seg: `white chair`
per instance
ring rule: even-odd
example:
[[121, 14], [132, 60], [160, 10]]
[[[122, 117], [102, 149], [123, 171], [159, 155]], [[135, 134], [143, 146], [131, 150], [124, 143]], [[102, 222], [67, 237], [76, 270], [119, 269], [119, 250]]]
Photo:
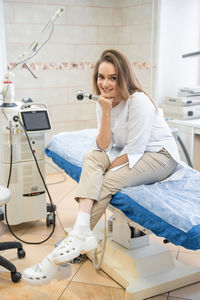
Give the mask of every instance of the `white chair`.
[[[2, 266], [6, 269], [10, 271], [11, 275], [11, 278], [13, 282], [18, 282], [21, 278], [21, 273], [17, 272], [17, 270], [14, 264], [13, 264], [8, 260], [2, 256], [0, 256], [0, 266]], [[9, 249], [17, 248], [18, 250], [18, 258], [22, 258], [25, 257], [25, 251], [24, 251], [21, 243], [19, 242], [14, 242], [10, 241], [12, 242], [0, 242], [0, 251], [3, 251]], [[11, 195], [11, 193], [9, 189], [4, 187], [0, 185], [0, 207], [6, 204], [7, 204], [10, 199]]]

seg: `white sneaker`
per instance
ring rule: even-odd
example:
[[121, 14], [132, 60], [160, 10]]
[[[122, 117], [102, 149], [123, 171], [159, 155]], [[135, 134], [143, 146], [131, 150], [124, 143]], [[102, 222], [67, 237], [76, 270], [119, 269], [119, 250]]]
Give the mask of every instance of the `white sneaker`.
[[62, 242], [59, 246], [58, 249], [55, 249], [54, 252], [51, 257], [52, 261], [57, 265], [63, 264], [64, 263], [70, 261], [79, 256], [82, 251], [87, 252], [91, 250], [96, 249], [98, 246], [97, 238], [93, 235], [86, 235], [70, 232], [67, 238], [64, 240]]
[[25, 283], [29, 285], [38, 286], [47, 284], [53, 279], [61, 280], [66, 279], [70, 277], [72, 272], [72, 267], [70, 263], [66, 263], [62, 265], [58, 266], [51, 261], [47, 255], [47, 257], [43, 259], [40, 263], [30, 268], [28, 268], [23, 271], [22, 278]]

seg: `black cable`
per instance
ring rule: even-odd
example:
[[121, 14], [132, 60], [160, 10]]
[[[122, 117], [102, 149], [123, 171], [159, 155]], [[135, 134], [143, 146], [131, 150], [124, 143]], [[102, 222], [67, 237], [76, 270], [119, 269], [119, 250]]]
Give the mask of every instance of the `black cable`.
[[[7, 188], [9, 188], [11, 178], [12, 168], [12, 163], [13, 157], [12, 153], [13, 155], [12, 146], [12, 142], [11, 138], [10, 139], [10, 164], [9, 173], [8, 177]], [[11, 133], [12, 135], [11, 130], [12, 130], [10, 126], [9, 130], [10, 129], [10, 138], [11, 136]]]
[[[24, 126], [17, 116], [15, 121], [19, 121], [20, 124], [24, 130], [27, 140], [33, 156], [39, 173], [43, 182], [45, 189], [46, 190], [52, 207], [53, 217], [54, 222], [53, 223], [53, 227], [52, 231], [49, 236], [45, 239], [39, 242], [28, 242], [23, 240], [16, 235], [13, 231], [8, 221], [7, 214], [7, 205], [5, 205], [5, 217], [7, 225], [9, 229], [9, 230], [14, 237], [20, 241], [27, 244], [41, 244], [47, 241], [53, 234], [55, 230], [55, 212], [51, 196], [49, 192], [46, 184], [40, 169], [35, 155], [32, 148], [28, 135]], [[7, 188], [9, 188], [12, 171], [12, 164], [13, 156], [12, 141], [10, 144], [10, 164], [8, 180], [7, 184]], [[10, 135], [12, 134], [10, 128]]]
[[182, 140], [178, 134], [177, 139], [183, 151], [187, 161], [188, 165], [192, 168], [193, 168], [193, 165], [191, 161], [190, 157], [186, 148]]

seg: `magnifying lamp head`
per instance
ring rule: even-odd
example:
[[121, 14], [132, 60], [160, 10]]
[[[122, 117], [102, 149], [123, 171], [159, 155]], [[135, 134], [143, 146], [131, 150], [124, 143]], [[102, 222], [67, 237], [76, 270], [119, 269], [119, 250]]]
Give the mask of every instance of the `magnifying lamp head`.
[[76, 92], [76, 96], [77, 100], [82, 101], [84, 98], [84, 92], [80, 90]]

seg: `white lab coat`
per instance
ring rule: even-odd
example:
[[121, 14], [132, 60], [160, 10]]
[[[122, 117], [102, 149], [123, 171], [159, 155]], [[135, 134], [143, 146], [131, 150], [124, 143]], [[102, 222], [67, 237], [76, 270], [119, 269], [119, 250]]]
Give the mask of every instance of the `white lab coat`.
[[[180, 162], [180, 158], [175, 140], [168, 125], [164, 119], [163, 114], [161, 109], [156, 110], [150, 99], [142, 92], [137, 92], [130, 96], [128, 100], [123, 100], [111, 110], [111, 119], [112, 141], [106, 151], [111, 163], [116, 157], [126, 154], [128, 155], [128, 162], [131, 169], [133, 167], [146, 151], [154, 152], [158, 152], [164, 147], [169, 153], [175, 161]], [[98, 129], [100, 126], [102, 112], [100, 105], [97, 103], [97, 119]], [[93, 149], [100, 150], [96, 142]], [[112, 169], [113, 171], [122, 166], [122, 165]]]

